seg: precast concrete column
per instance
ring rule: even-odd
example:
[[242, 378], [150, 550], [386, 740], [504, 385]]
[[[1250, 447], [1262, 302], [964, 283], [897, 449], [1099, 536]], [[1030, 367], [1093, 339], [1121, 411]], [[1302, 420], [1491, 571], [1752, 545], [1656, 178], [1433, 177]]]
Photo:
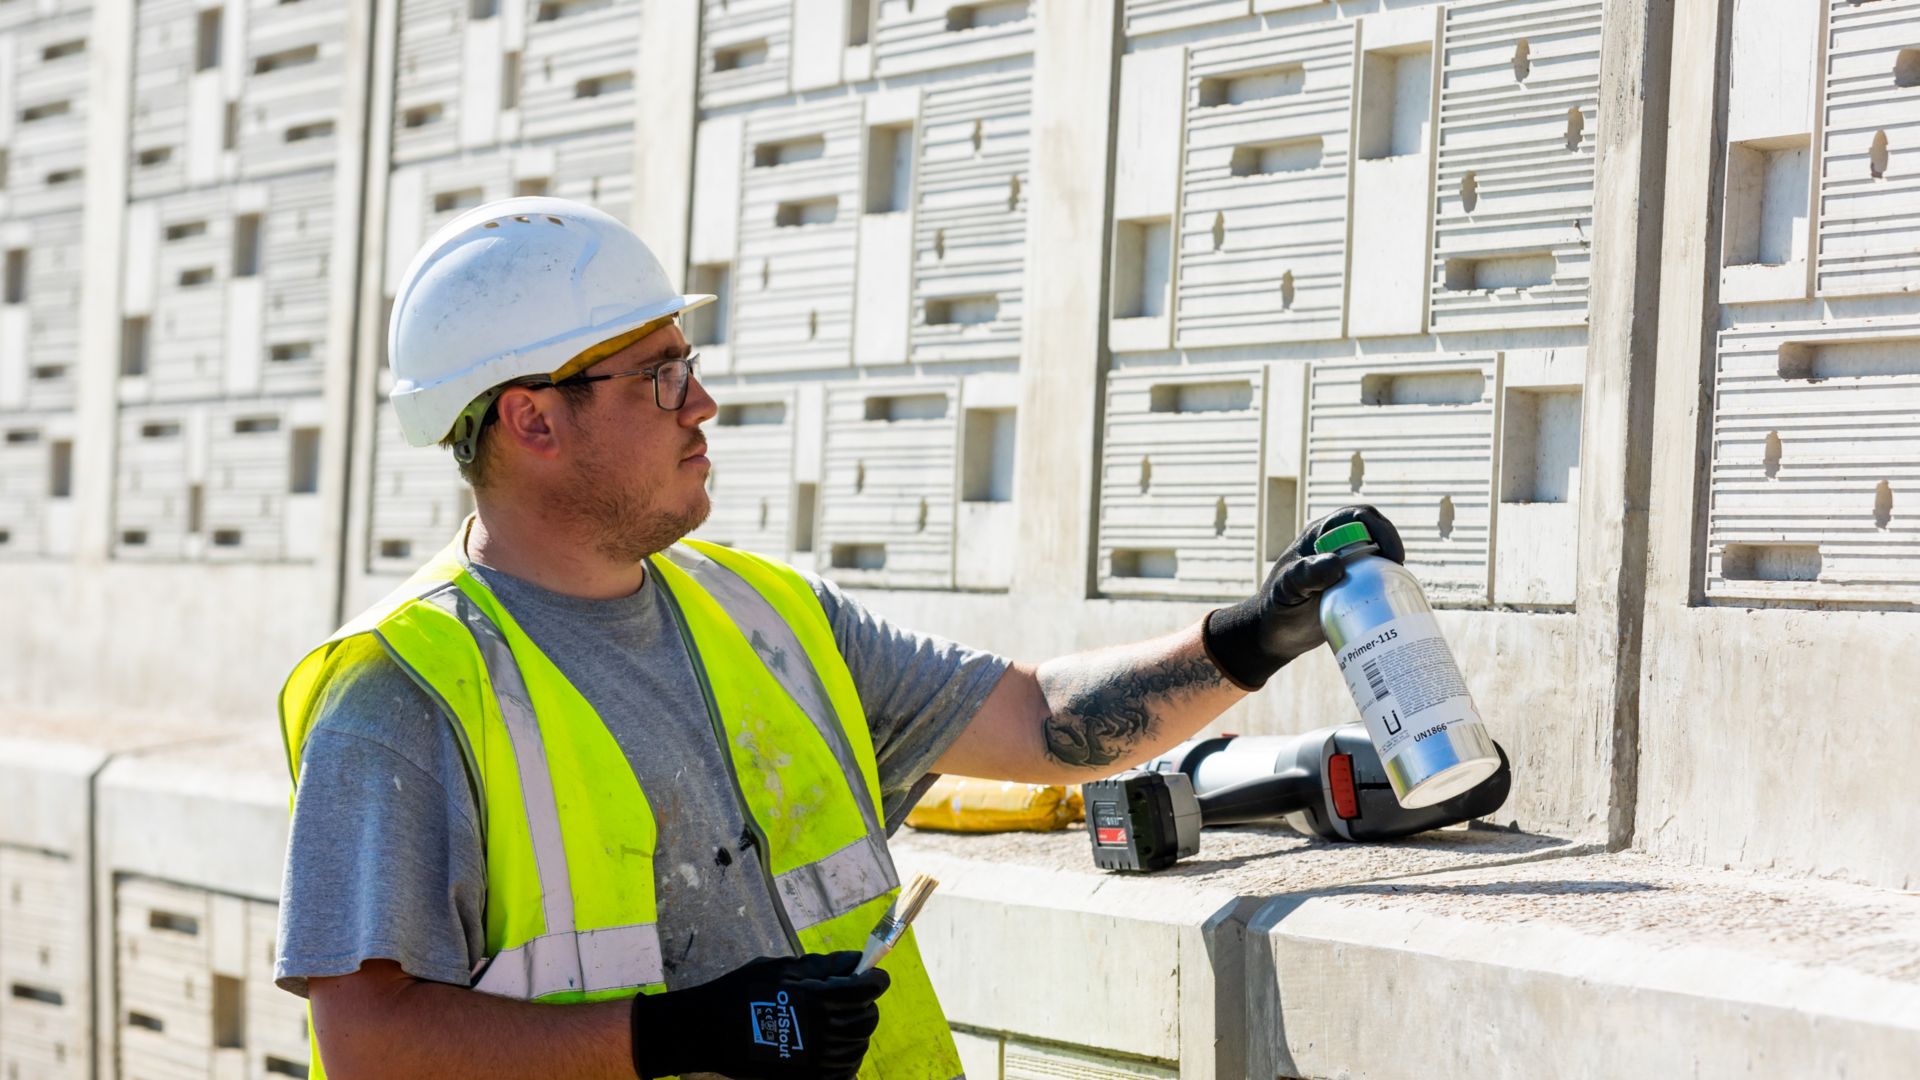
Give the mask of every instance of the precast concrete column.
[[74, 551], [76, 564], [97, 567], [110, 559], [117, 438], [116, 416], [122, 325], [120, 314], [131, 130], [130, 104], [136, 22], [136, 0], [95, 0], [88, 38], [88, 134], [84, 173], [83, 258], [76, 381], [73, 492], [76, 513]]
[[1032, 132], [1032, 207], [1028, 215], [1025, 330], [1021, 359], [1022, 391], [1015, 462], [1016, 550], [1013, 590], [1030, 598], [1047, 594], [1077, 606], [1091, 594], [1091, 542], [1097, 518], [1095, 471], [1097, 467], [1106, 336], [1106, 255], [1119, 47], [1120, 4], [1095, 0], [1051, 0], [1037, 7]]
[[637, 70], [641, 92], [636, 95], [634, 154], [634, 196], [630, 222], [682, 289], [686, 282], [694, 163], [693, 159], [700, 55], [700, 6], [687, 0], [643, 0]]
[[1591, 711], [1582, 729], [1608, 734], [1610, 775], [1607, 833], [1610, 846], [1625, 846], [1632, 836], [1638, 745], [1638, 677], [1646, 566], [1646, 535], [1652, 447], [1654, 365], [1660, 281], [1668, 81], [1673, 5], [1657, 0], [1620, 0], [1607, 5], [1601, 49], [1599, 128], [1597, 132], [1592, 284], [1581, 446], [1582, 506], [1577, 582], [1579, 708]]

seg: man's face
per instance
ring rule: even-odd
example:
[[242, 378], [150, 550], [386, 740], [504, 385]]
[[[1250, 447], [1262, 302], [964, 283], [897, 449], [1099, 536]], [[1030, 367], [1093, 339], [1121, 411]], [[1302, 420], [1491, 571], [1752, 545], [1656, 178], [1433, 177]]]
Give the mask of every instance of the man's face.
[[[710, 468], [700, 424], [716, 415], [716, 404], [696, 379], [689, 382], [682, 407], [669, 411], [656, 405], [656, 379], [630, 376], [588, 384], [589, 397], [571, 404], [559, 483], [546, 500], [553, 511], [589, 523], [601, 555], [623, 562], [635, 562], [670, 545], [702, 524], [712, 508], [704, 485]], [[603, 375], [650, 368], [691, 354], [679, 327], [669, 324], [587, 369], [586, 374]], [[660, 400], [671, 401], [666, 384], [660, 387]]]

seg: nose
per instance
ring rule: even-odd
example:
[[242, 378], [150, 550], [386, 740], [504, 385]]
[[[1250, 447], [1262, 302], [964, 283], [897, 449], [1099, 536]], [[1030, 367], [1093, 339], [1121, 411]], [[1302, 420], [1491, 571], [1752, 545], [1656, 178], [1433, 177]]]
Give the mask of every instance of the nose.
[[694, 427], [717, 416], [717, 404], [696, 376], [690, 378], [685, 400], [677, 416], [678, 424], [683, 427]]

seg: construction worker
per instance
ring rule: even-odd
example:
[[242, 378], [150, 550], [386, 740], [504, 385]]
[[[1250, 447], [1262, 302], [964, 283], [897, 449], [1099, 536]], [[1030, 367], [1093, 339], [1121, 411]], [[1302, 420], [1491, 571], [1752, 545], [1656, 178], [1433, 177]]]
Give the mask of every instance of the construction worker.
[[1313, 555], [1313, 538], [1343, 521], [1364, 520], [1388, 557], [1404, 557], [1394, 528], [1370, 508], [1347, 508], [1307, 528], [1254, 596], [1161, 639], [1025, 665], [891, 625], [830, 584], [764, 558], [685, 538], [709, 513], [703, 423], [717, 412], [675, 317], [714, 298], [678, 293], [649, 249], [616, 218], [566, 200], [527, 196], [476, 207], [436, 232], [400, 279], [389, 329], [393, 407], [410, 444], [450, 446], [477, 506], [444, 551], [300, 662], [281, 694], [282, 723], [296, 787], [280, 929], [279, 985], [310, 997], [315, 1075], [547, 1077], [955, 1077], [963, 1070], [911, 934], [872, 972], [855, 973], [858, 950], [900, 889], [885, 839], [936, 772], [1067, 784], [1106, 775], [1176, 745], [1323, 638], [1313, 597], [1345, 574], [1337, 555]]

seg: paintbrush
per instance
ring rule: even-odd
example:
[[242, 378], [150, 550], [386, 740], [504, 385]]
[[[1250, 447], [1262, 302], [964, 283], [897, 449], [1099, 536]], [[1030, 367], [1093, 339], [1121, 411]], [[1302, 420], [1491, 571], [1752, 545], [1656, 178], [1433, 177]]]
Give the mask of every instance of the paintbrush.
[[865, 946], [855, 974], [863, 973], [869, 970], [888, 954], [904, 934], [938, 883], [935, 879], [923, 874], [918, 874], [901, 892], [874, 929]]

